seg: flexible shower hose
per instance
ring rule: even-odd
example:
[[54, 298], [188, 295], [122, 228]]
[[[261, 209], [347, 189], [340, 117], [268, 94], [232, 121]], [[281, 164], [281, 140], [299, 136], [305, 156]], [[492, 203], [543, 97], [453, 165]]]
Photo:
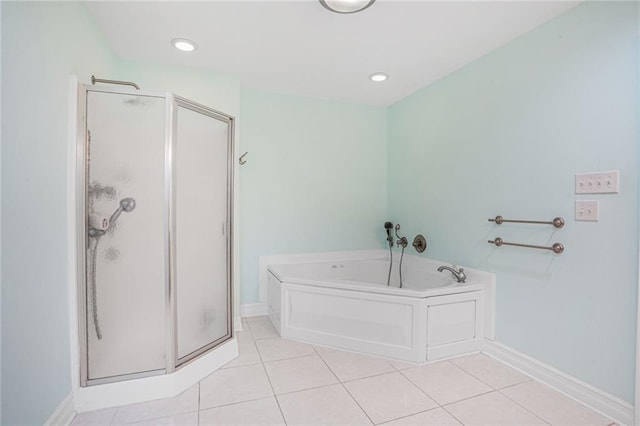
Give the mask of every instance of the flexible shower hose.
[[390, 263], [388, 275], [387, 286], [391, 285], [390, 284], [390, 280], [392, 267], [392, 249], [391, 244], [389, 244], [390, 256]]
[[401, 255], [399, 265], [399, 277], [400, 279], [399, 288], [402, 288], [403, 284], [402, 273], [402, 264], [405, 247], [406, 246], [402, 245]]
[[97, 253], [100, 237], [94, 237], [95, 244], [92, 250], [90, 249], [91, 253], [90, 272], [90, 292], [89, 296], [92, 309], [92, 317], [96, 333], [98, 340], [102, 340], [102, 335], [99, 323], [97, 303], [96, 273], [97, 265]]

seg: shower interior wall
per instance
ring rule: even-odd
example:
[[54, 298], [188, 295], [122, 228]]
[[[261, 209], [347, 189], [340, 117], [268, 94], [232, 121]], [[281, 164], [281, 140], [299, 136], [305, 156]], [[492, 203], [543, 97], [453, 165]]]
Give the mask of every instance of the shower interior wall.
[[[239, 229], [235, 273], [243, 304], [258, 303], [257, 256], [265, 254], [372, 248], [384, 246], [382, 223], [388, 219], [401, 223], [407, 235], [424, 232], [431, 244], [427, 256], [456, 262], [498, 273], [497, 339], [626, 400], [632, 401], [633, 353], [637, 275], [637, 157], [638, 117], [637, 94], [621, 87], [637, 87], [637, 37], [630, 40], [631, 16], [638, 16], [635, 3], [586, 3], [388, 109], [267, 93], [241, 87], [235, 77], [176, 66], [156, 65], [114, 58], [83, 3], [2, 3], [2, 246], [2, 423], [42, 423], [70, 392], [69, 313], [67, 289], [71, 274], [66, 257], [68, 244], [67, 195], [67, 110], [67, 80], [72, 73], [84, 81], [92, 74], [136, 81], [150, 89], [171, 91], [237, 116], [236, 154], [249, 151], [246, 165], [237, 168], [236, 225]], [[505, 236], [526, 240], [563, 240], [569, 249], [559, 258], [531, 251], [493, 250], [483, 241], [496, 231], [485, 219], [496, 214], [539, 217], [564, 215], [569, 225], [561, 231], [527, 227], [498, 228]], [[620, 195], [602, 197], [600, 223], [573, 223], [573, 173], [606, 169], [620, 169], [623, 185]], [[541, 319], [541, 305], [557, 322]], [[619, 272], [609, 266], [622, 264], [630, 266]], [[614, 107], [613, 112], [597, 110], [598, 105]], [[37, 269], [26, 263], [37, 256]], [[532, 81], [539, 92], [525, 90]], [[537, 153], [540, 143], [551, 152]], [[578, 339], [576, 347], [564, 343]], [[606, 243], [593, 248], [591, 241]], [[501, 114], [488, 115], [497, 107]]]

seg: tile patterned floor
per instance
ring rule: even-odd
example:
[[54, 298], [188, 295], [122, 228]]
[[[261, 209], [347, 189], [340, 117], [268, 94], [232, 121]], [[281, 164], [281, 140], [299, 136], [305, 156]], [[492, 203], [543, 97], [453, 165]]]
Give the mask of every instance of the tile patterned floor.
[[244, 331], [238, 333], [240, 356], [175, 398], [125, 406], [77, 415], [71, 424], [75, 426], [120, 425], [126, 424], [195, 426], [200, 425], [418, 425], [577, 425], [609, 426], [612, 421], [482, 353], [421, 366], [387, 360], [281, 339], [266, 317], [243, 319]]

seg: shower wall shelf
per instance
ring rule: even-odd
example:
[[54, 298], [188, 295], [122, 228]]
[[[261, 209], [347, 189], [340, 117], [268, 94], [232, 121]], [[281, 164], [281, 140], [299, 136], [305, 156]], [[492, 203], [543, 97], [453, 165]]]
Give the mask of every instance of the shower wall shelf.
[[505, 242], [502, 238], [498, 237], [493, 240], [488, 240], [488, 243], [494, 244], [498, 247], [503, 246], [501, 245], [514, 246], [528, 248], [540, 249], [553, 251], [555, 254], [559, 254], [563, 253], [564, 249], [564, 245], [560, 243], [555, 243], [551, 246], [541, 246], [525, 244]]
[[501, 216], [497, 216], [494, 218], [489, 218], [488, 221], [490, 222], [494, 222], [499, 225], [503, 223], [514, 223], [537, 224], [552, 225], [556, 228], [561, 228], [564, 226], [565, 222], [563, 218], [559, 217], [554, 218], [552, 221], [543, 221], [521, 220], [509, 220], [505, 219]]

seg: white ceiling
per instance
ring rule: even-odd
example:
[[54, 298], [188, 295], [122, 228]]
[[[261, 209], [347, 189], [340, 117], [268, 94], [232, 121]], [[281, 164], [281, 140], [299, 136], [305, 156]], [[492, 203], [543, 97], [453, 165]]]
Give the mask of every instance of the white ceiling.
[[[196, 2], [89, 2], [88, 6], [113, 49], [122, 58], [199, 67], [235, 75], [243, 86], [275, 92], [375, 105], [389, 105], [467, 64], [575, 6], [577, 1], [414, 1], [380, 0], [361, 13], [344, 15], [329, 12], [316, 0], [278, 1], [235, 1]], [[170, 39], [184, 37], [198, 42], [199, 49], [191, 53], [181, 53], [170, 45]], [[385, 83], [374, 83], [367, 77], [376, 70], [387, 73], [391, 76]]]

